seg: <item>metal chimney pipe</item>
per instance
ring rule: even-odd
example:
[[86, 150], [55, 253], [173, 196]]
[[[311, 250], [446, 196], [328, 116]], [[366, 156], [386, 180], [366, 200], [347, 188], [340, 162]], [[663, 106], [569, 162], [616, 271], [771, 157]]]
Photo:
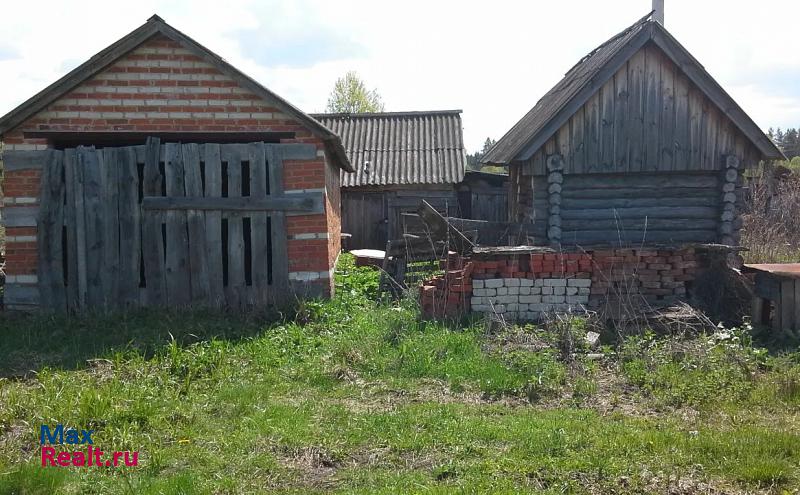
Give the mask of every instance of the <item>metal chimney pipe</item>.
[[652, 0], [653, 20], [659, 23], [664, 27], [664, 0]]

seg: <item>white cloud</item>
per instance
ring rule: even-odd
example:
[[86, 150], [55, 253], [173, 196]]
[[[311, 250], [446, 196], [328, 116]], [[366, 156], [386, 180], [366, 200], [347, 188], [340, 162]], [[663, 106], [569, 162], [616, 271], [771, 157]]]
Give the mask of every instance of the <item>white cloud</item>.
[[[389, 110], [409, 110], [462, 108], [467, 147], [478, 150], [486, 137], [500, 138], [581, 56], [646, 13], [650, 7], [650, 0], [527, 2], [407, 1], [403, 2], [331, 1], [314, 0], [267, 2], [253, 0], [189, 1], [143, 0], [110, 6], [107, 2], [12, 3], [4, 7], [6, 26], [0, 44], [20, 58], [0, 61], [0, 114], [14, 107], [65, 73], [68, 66], [87, 58], [144, 22], [154, 12], [305, 111], [323, 111], [333, 81], [350, 69], [358, 71], [370, 87], [378, 88]], [[751, 2], [725, 1], [667, 0], [666, 25], [763, 128], [800, 125], [800, 81], [792, 85], [800, 68], [792, 22], [800, 16], [800, 4], [789, 0], [775, 1], [757, 10]], [[267, 49], [299, 50], [297, 39], [325, 43], [327, 35], [331, 41], [347, 40], [337, 52], [309, 49], [300, 68], [283, 63], [267, 67], [263, 62], [290, 57], [292, 53], [264, 54]], [[257, 30], [258, 37], [242, 38], [242, 30]], [[780, 81], [770, 75], [781, 74]]]

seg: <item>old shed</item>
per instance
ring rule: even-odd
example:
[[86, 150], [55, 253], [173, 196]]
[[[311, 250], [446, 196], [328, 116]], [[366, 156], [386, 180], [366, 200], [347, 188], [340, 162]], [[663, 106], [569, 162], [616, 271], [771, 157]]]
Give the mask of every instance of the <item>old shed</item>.
[[582, 245], [707, 242], [738, 243], [742, 169], [758, 165], [758, 161], [781, 158], [781, 152], [691, 54], [658, 22], [648, 15], [587, 54], [540, 101], [498, 141], [483, 160], [488, 163], [510, 165], [511, 184], [510, 199], [512, 219], [535, 223], [538, 235], [546, 236], [551, 244], [578, 244]]
[[4, 204], [2, 214], [6, 235], [5, 307], [75, 310], [157, 305], [181, 306], [186, 304], [237, 307], [268, 304], [285, 300], [292, 295], [328, 295], [333, 291], [332, 271], [340, 249], [340, 172], [351, 168], [337, 135], [184, 34], [155, 16], [0, 119], [0, 135], [4, 143]]
[[423, 198], [441, 213], [452, 216], [460, 216], [467, 209], [476, 213], [476, 218], [491, 220], [506, 213], [506, 190], [502, 177], [471, 177], [465, 181], [466, 158], [463, 140], [460, 110], [343, 114], [313, 114], [316, 118], [340, 136], [348, 157], [356, 172], [341, 174], [342, 192], [342, 231], [352, 235], [347, 247], [356, 248], [384, 249], [388, 239], [397, 239], [406, 231], [414, 231], [418, 226], [408, 224], [414, 221], [403, 213], [415, 212]]

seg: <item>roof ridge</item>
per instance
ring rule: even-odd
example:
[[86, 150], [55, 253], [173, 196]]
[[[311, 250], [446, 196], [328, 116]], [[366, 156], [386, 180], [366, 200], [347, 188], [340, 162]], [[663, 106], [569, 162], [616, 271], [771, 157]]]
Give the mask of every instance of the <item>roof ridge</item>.
[[599, 51], [613, 42], [625, 36], [634, 30], [634, 29], [639, 27], [650, 21], [655, 10], [651, 10], [650, 12], [623, 30], [601, 44], [595, 48], [583, 57], [565, 73], [565, 76], [596, 54]]
[[420, 110], [400, 111], [378, 112], [334, 112], [330, 113], [324, 112], [312, 112], [308, 114], [315, 117], [369, 117], [392, 116], [403, 116], [426, 115], [437, 115], [450, 114], [457, 115], [463, 113], [463, 109], [453, 109], [451, 110]]

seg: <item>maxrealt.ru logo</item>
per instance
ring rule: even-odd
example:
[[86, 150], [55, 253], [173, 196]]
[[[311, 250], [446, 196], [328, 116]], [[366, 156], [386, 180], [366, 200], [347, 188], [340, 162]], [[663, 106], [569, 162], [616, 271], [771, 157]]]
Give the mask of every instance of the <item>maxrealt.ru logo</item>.
[[[40, 443], [42, 447], [41, 458], [42, 466], [54, 466], [58, 467], [79, 466], [117, 467], [121, 459], [125, 466], [138, 466], [138, 452], [122, 451], [115, 451], [107, 453], [110, 457], [104, 459], [105, 452], [95, 447], [92, 436], [96, 431], [70, 428], [65, 428], [62, 424], [58, 424], [52, 429], [47, 425], [42, 425], [40, 429]], [[85, 450], [63, 450], [59, 452], [52, 445], [71, 446], [86, 445]]]

